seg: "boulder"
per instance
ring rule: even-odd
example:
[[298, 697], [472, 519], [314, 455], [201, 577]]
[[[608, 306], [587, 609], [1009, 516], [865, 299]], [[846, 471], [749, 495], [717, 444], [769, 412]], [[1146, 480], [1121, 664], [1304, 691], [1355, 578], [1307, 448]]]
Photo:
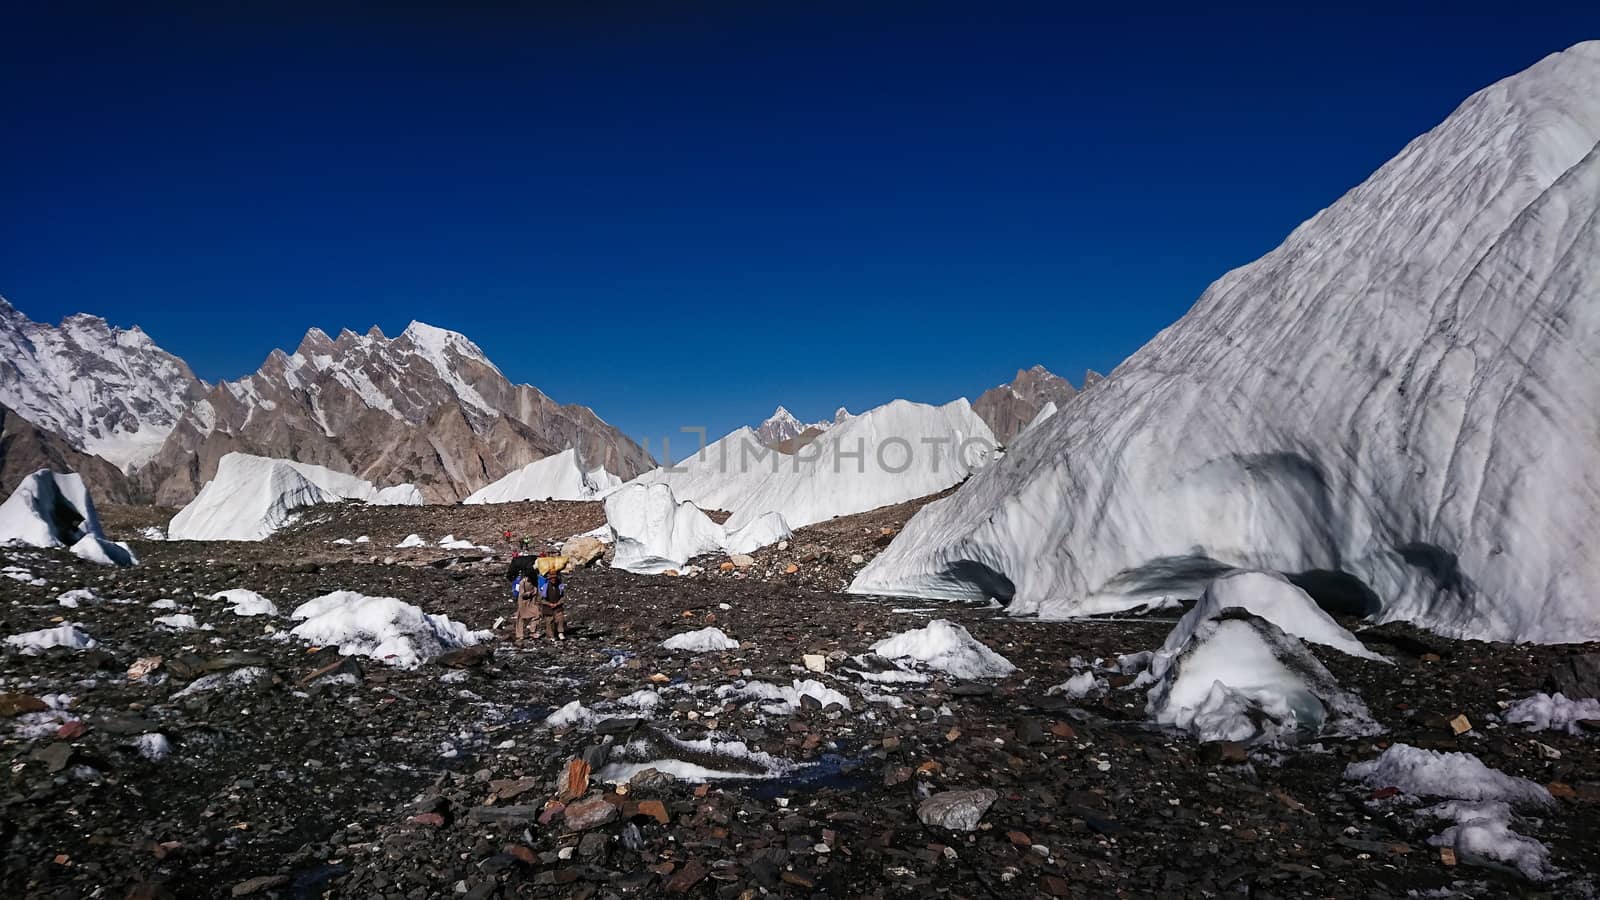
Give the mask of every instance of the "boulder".
[[616, 819], [618, 815], [617, 808], [601, 796], [591, 799], [569, 804], [564, 811], [564, 822], [568, 831], [583, 831], [604, 825]]
[[924, 825], [941, 827], [954, 831], [970, 832], [976, 830], [981, 819], [998, 798], [997, 792], [991, 789], [946, 792], [934, 795], [923, 801], [917, 811], [918, 818]]
[[605, 545], [597, 538], [590, 535], [581, 535], [568, 539], [560, 548], [560, 555], [566, 558], [568, 571], [590, 565], [603, 556], [605, 551]]
[[1578, 654], [1562, 658], [1554, 664], [1548, 682], [1553, 689], [1571, 699], [1600, 697], [1600, 654]]

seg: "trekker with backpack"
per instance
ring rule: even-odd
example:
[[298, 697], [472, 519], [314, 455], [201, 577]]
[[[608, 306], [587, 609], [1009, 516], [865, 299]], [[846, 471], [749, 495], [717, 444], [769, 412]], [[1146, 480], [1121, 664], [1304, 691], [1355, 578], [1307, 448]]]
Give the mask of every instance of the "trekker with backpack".
[[526, 623], [532, 619], [532, 636], [535, 641], [539, 638], [539, 620], [542, 614], [536, 575], [530, 573], [515, 576], [511, 586], [516, 605], [514, 616], [514, 640], [518, 648], [522, 645]]
[[565, 641], [565, 618], [564, 587], [559, 570], [553, 570], [548, 575], [539, 575], [538, 588], [542, 616], [546, 629], [547, 635], [553, 639]]

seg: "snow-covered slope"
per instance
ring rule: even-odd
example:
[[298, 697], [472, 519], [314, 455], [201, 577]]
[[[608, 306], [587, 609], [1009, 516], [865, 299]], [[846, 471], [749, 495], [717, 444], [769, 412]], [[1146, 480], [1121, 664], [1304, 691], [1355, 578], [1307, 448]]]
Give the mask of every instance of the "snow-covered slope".
[[413, 485], [401, 485], [380, 489], [357, 477], [313, 465], [231, 452], [221, 460], [216, 477], [172, 519], [168, 529], [168, 540], [223, 540], [252, 541], [264, 539], [288, 522], [295, 511], [304, 507], [346, 499], [359, 500], [380, 505], [419, 505], [423, 498]]
[[558, 404], [532, 386], [512, 384], [473, 342], [460, 334], [414, 321], [400, 336], [390, 339], [375, 327], [363, 335], [346, 330], [335, 339], [313, 328], [292, 355], [275, 349], [256, 374], [219, 384], [185, 415], [143, 476], [158, 503], [178, 505], [192, 498], [226, 453], [237, 451], [322, 465], [380, 483], [407, 482], [421, 484], [433, 501], [455, 501], [532, 462], [573, 447], [587, 469], [603, 468], [629, 478], [655, 465], [643, 449], [583, 406]]
[[1476, 94], [1357, 188], [1295, 230], [1278, 249], [1213, 283], [1188, 314], [1026, 438], [954, 496], [924, 509], [851, 586], [857, 592], [965, 598], [999, 595], [1017, 612], [1059, 616], [1125, 607], [1142, 595], [1187, 591], [1228, 566], [1342, 575], [1344, 593], [1364, 597], [1378, 619], [1408, 619], [1443, 633], [1489, 638], [1561, 641], [1600, 638], [1600, 557], [1589, 545], [1600, 502], [1600, 205], [1600, 41], [1570, 48]]
[[656, 469], [634, 480], [637, 484], [670, 484], [675, 495], [705, 509], [722, 509], [733, 513], [727, 525], [736, 529], [769, 513], [777, 513], [793, 528], [934, 494], [959, 482], [986, 462], [996, 442], [992, 434], [964, 399], [938, 407], [898, 400], [845, 420], [793, 456], [763, 446], [754, 432], [743, 427], [675, 466]]
[[126, 330], [109, 326], [104, 319], [87, 315], [72, 315], [56, 327], [34, 322], [0, 297], [0, 402], [36, 426], [59, 433], [78, 450], [101, 456], [124, 470], [153, 456], [191, 402], [199, 398], [206, 388], [183, 361], [156, 346], [139, 327]]
[[535, 500], [592, 500], [621, 485], [622, 481], [602, 468], [584, 471], [574, 449], [567, 449], [558, 454], [535, 461], [468, 496], [463, 502], [467, 504], [502, 503]]
[[125, 504], [137, 502], [142, 499], [133, 482], [121, 469], [103, 458], [77, 449], [62, 434], [38, 426], [0, 404], [0, 495], [9, 494], [22, 480], [40, 469], [80, 474], [94, 495], [104, 502]]

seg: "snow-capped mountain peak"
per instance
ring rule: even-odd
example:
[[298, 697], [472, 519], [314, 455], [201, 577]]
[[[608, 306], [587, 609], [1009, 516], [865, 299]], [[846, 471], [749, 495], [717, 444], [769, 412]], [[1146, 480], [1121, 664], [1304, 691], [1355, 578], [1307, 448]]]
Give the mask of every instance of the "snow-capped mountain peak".
[[58, 433], [79, 450], [98, 455], [127, 470], [153, 456], [190, 404], [207, 389], [182, 360], [161, 349], [139, 327], [124, 329], [111, 326], [101, 317], [85, 314], [69, 315], [57, 328], [33, 321], [0, 297], [0, 402], [37, 426]]
[[992, 388], [984, 392], [973, 405], [973, 409], [983, 418], [1000, 441], [1008, 443], [1020, 434], [1049, 403], [1059, 408], [1078, 393], [1069, 382], [1051, 372], [1042, 365], [1036, 365], [1030, 368], [1018, 370], [1013, 381]]
[[[255, 374], [221, 385], [191, 410], [151, 474], [156, 501], [176, 506], [188, 502], [228, 449], [325, 466], [382, 484], [417, 483], [434, 500], [455, 500], [524, 465], [567, 448], [576, 448], [584, 466], [632, 476], [654, 465], [646, 452], [582, 406], [558, 404], [530, 385], [513, 385], [473, 342], [459, 333], [413, 321], [397, 338], [388, 338], [376, 326], [363, 333], [343, 328], [335, 339], [317, 327], [308, 330], [293, 355], [275, 350]], [[200, 466], [190, 465], [198, 452]]]
[[[842, 419], [807, 424], [802, 422], [780, 404], [771, 415], [755, 429], [754, 434], [757, 441], [766, 446], [774, 446], [795, 440], [810, 431], [813, 435], [827, 430]], [[841, 407], [840, 412], [848, 416]]]

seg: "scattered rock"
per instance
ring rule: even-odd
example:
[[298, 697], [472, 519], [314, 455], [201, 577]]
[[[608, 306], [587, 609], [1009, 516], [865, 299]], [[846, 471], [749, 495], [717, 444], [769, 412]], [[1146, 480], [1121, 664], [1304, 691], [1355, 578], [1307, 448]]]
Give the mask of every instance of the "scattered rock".
[[260, 876], [234, 885], [231, 890], [231, 897], [249, 897], [276, 888], [288, 883], [290, 879], [287, 875], [274, 875], [270, 876]]
[[0, 718], [8, 718], [29, 713], [42, 712], [50, 708], [44, 701], [34, 696], [15, 693], [0, 694]]
[[1557, 660], [1553, 665], [1547, 682], [1552, 691], [1562, 693], [1570, 699], [1600, 698], [1600, 654], [1587, 653], [1568, 655]]
[[568, 804], [563, 816], [565, 826], [568, 831], [583, 831], [604, 825], [618, 818], [618, 808], [601, 796], [591, 799]]
[[539, 808], [531, 805], [510, 805], [506, 806], [483, 806], [473, 807], [468, 814], [469, 821], [480, 824], [496, 824], [519, 825], [532, 821], [539, 814]]
[[1213, 741], [1202, 743], [1199, 747], [1197, 753], [1200, 763], [1209, 766], [1232, 765], [1241, 765], [1248, 762], [1248, 749], [1244, 743], [1232, 741]]
[[59, 772], [66, 767], [72, 758], [74, 751], [70, 744], [57, 742], [35, 748], [29, 755], [31, 759], [43, 763], [47, 772], [54, 773]]
[[436, 657], [435, 661], [443, 667], [455, 669], [463, 669], [479, 666], [493, 658], [493, 651], [488, 644], [477, 644], [471, 646], [445, 652]]
[[667, 892], [677, 894], [686, 893], [707, 876], [708, 870], [704, 863], [697, 859], [691, 858], [675, 871], [665, 885]]
[[924, 825], [940, 827], [955, 831], [969, 832], [977, 829], [979, 822], [998, 798], [998, 793], [990, 788], [965, 791], [951, 791], [933, 795], [922, 802], [917, 809], [918, 818]]
[[643, 800], [638, 803], [637, 808], [638, 814], [651, 817], [664, 826], [671, 823], [671, 819], [663, 803], [658, 800]]
[[561, 802], [568, 803], [587, 793], [589, 785], [591, 769], [589, 764], [582, 759], [571, 759], [558, 778], [556, 796]]
[[655, 792], [667, 790], [677, 783], [678, 779], [669, 773], [661, 772], [653, 768], [646, 768], [634, 774], [629, 783], [631, 788], [637, 792]]

